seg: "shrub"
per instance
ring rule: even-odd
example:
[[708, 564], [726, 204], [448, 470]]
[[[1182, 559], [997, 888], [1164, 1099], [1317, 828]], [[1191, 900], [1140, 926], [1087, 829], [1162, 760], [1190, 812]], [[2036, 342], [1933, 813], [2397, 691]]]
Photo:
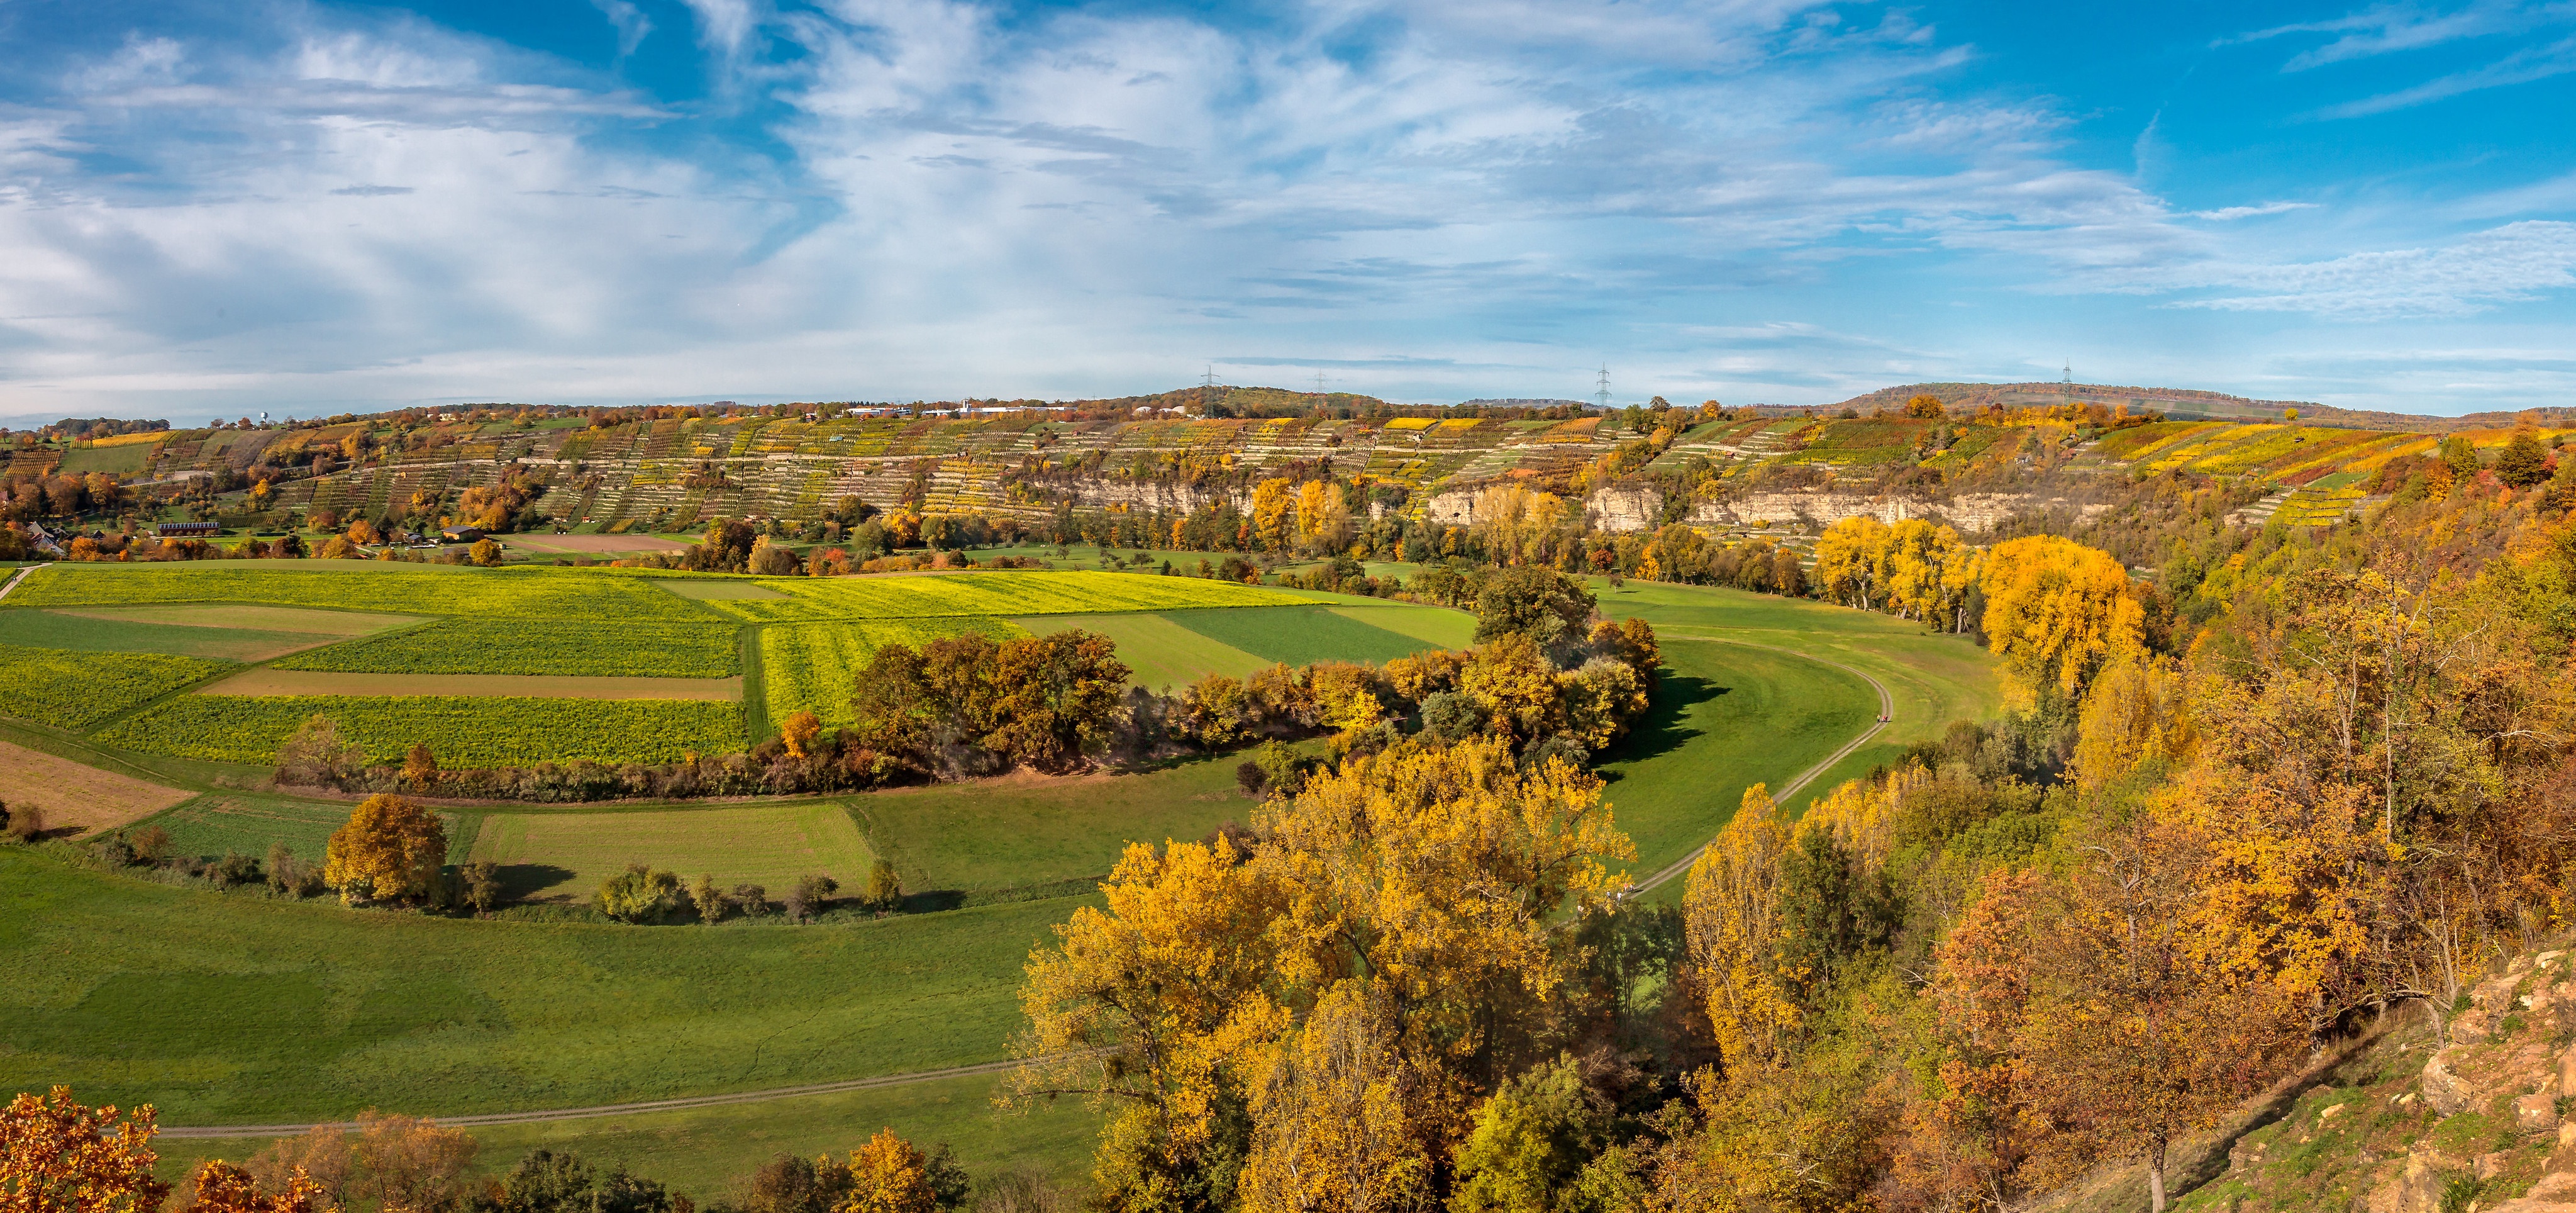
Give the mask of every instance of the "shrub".
[[713, 923], [721, 920], [727, 908], [727, 899], [724, 893], [716, 884], [712, 874], [701, 874], [688, 888], [689, 897], [702, 922]]
[[735, 885], [728, 899], [748, 917], [765, 917], [772, 909], [764, 887], [757, 884], [744, 883]]
[[903, 896], [901, 880], [895, 865], [883, 858], [878, 858], [871, 864], [864, 901], [869, 907], [881, 913], [893, 911], [899, 907]]
[[674, 873], [653, 869], [642, 862], [630, 863], [626, 870], [603, 881], [594, 898], [594, 905], [602, 914], [615, 920], [632, 923], [659, 922], [675, 909], [680, 895], [680, 882]]
[[92, 853], [102, 862], [112, 867], [128, 867], [141, 862], [129, 840], [121, 833], [109, 833], [91, 844]]
[[45, 829], [42, 809], [38, 806], [21, 803], [17, 808], [0, 810], [0, 821], [4, 821], [8, 835], [21, 842], [30, 842], [39, 838]]
[[464, 901], [479, 914], [491, 912], [503, 899], [503, 888], [497, 874], [497, 865], [490, 861], [476, 861], [466, 865], [462, 874], [464, 881]]
[[1263, 795], [1268, 783], [1268, 777], [1258, 761], [1246, 760], [1238, 764], [1235, 772], [1238, 783], [1245, 795], [1258, 798]]
[[1290, 748], [1275, 741], [1265, 743], [1254, 751], [1252, 760], [1262, 773], [1264, 790], [1282, 795], [1293, 796], [1302, 788], [1305, 778], [1305, 761]]
[[784, 904], [789, 917], [800, 924], [809, 921], [823, 909], [829, 896], [838, 889], [837, 882], [830, 875], [812, 874], [800, 878], [787, 895]]
[[259, 862], [250, 856], [228, 849], [223, 857], [213, 865], [210, 873], [213, 879], [219, 886], [227, 888], [261, 882], [262, 874]]
[[171, 842], [168, 833], [161, 827], [154, 825], [131, 832], [129, 840], [137, 863], [156, 864], [168, 857]]

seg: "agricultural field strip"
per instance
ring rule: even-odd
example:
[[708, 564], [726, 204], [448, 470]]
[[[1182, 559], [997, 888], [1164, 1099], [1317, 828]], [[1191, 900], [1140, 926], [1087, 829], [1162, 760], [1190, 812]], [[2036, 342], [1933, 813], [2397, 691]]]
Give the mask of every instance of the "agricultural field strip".
[[197, 792], [86, 765], [55, 754], [0, 741], [0, 799], [11, 805], [42, 810], [48, 830], [74, 824], [85, 830], [119, 826], [168, 810], [198, 797]]
[[740, 676], [701, 678], [637, 676], [532, 675], [468, 673], [396, 673], [313, 670], [273, 666], [251, 669], [194, 690], [194, 694], [222, 696], [473, 697], [604, 700], [685, 700], [740, 703], [744, 683]]
[[[882, 1088], [1007, 1072], [1021, 1064], [1013, 1059], [896, 1075], [743, 1092], [542, 1111], [438, 1117], [435, 1123], [450, 1129], [573, 1120], [754, 1103], [808, 1096]], [[159, 1126], [160, 1136], [178, 1139], [296, 1136], [317, 1128], [357, 1130], [358, 1122], [320, 1122], [311, 1124], [224, 1126]]]
[[275, 750], [312, 714], [326, 714], [375, 762], [396, 762], [414, 742], [426, 744], [444, 764], [475, 767], [532, 766], [543, 761], [673, 762], [691, 753], [722, 754], [744, 750], [742, 712], [732, 703], [662, 699], [480, 698], [436, 696], [240, 696], [184, 695], [170, 698], [92, 735], [96, 742], [149, 754], [258, 765], [273, 762]]
[[[1734, 639], [1696, 636], [1668, 632], [1663, 639], [1738, 645], [1772, 651], [1839, 668], [1867, 681], [1880, 697], [1879, 717], [1830, 755], [1770, 793], [1775, 803], [1785, 804], [1792, 795], [1828, 771], [1883, 730], [1894, 713], [1894, 699], [1886, 685], [1877, 678], [1852, 666], [1795, 650]], [[1650, 892], [1688, 870], [1710, 845], [1703, 844], [1622, 894], [1626, 896], [1638, 896]]]
[[217, 659], [159, 654], [84, 652], [0, 644], [0, 712], [67, 730], [87, 727], [238, 667], [236, 663]]
[[757, 629], [759, 696], [770, 729], [796, 711], [813, 711], [827, 726], [857, 723], [848, 701], [856, 674], [880, 646], [890, 643], [921, 644], [970, 632], [981, 633], [998, 640], [1028, 634], [1006, 619], [981, 616], [937, 616], [910, 619], [793, 621], [770, 624]]
[[742, 673], [734, 626], [713, 621], [675, 624], [644, 622], [451, 618], [432, 621], [426, 626], [340, 643], [275, 662], [274, 669], [415, 675], [551, 676], [722, 679]]
[[143, 565], [49, 566], [44, 575], [31, 577], [10, 605], [62, 607], [213, 603], [347, 609], [354, 598], [373, 611], [514, 618], [611, 619], [681, 623], [716, 619], [704, 605], [658, 590], [649, 579], [613, 575], [616, 571], [519, 567], [489, 570], [346, 561], [325, 569], [220, 568], [197, 565]]

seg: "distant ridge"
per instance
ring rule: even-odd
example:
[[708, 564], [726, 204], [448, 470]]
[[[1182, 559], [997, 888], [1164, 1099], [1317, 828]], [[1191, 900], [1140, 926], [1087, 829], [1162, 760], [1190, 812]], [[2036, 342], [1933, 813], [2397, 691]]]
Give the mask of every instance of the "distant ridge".
[[2126, 405], [2132, 412], [2155, 411], [2177, 419], [2280, 421], [2286, 410], [2295, 409], [2303, 422], [2350, 428], [2417, 432], [2510, 427], [2526, 416], [2543, 425], [2576, 425], [2576, 408], [2555, 407], [2509, 412], [2485, 412], [2452, 417], [2347, 409], [2307, 401], [2265, 400], [2192, 389], [2044, 382], [1994, 384], [1953, 382], [1912, 384], [1879, 389], [1824, 408], [1830, 412], [1849, 407], [1863, 413], [1900, 407], [1914, 395], [1932, 394], [1950, 408], [1975, 410], [1991, 405], [2013, 408], [2069, 403], [2092, 403], [2107, 406]]
[[1479, 398], [1460, 402], [1455, 408], [1523, 408], [1542, 409], [1566, 407], [1587, 408], [1587, 402], [1570, 399], [1548, 398]]

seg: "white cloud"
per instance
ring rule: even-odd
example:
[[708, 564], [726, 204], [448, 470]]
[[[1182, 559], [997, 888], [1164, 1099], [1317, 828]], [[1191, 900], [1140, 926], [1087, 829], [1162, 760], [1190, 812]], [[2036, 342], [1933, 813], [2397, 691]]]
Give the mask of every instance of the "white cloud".
[[2296, 312], [2362, 319], [2466, 315], [2488, 310], [2500, 303], [2535, 299], [2548, 291], [2576, 287], [2576, 224], [2526, 220], [2478, 233], [2443, 247], [2361, 253], [2315, 262], [2272, 264], [2215, 263], [2187, 268], [2167, 276], [2167, 285], [2241, 292], [2176, 302], [2172, 306], [2230, 311]]
[[2300, 202], [2275, 202], [2256, 205], [2243, 205], [2190, 212], [2191, 217], [2215, 221], [2231, 221], [2246, 218], [2273, 215], [2308, 209], [2316, 209], [2320, 204]]

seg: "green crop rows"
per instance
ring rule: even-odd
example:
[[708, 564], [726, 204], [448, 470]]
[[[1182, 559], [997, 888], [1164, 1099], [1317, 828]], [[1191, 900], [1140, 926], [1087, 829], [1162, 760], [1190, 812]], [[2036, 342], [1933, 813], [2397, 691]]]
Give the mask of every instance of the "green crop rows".
[[263, 765], [273, 761], [277, 747], [315, 713], [331, 717], [343, 735], [378, 762], [398, 761], [413, 743], [426, 743], [442, 765], [457, 767], [525, 766], [551, 761], [671, 763], [691, 752], [708, 755], [741, 751], [745, 746], [743, 719], [738, 705], [704, 701], [440, 697], [228, 696], [192, 695], [176, 698], [97, 734], [97, 741], [134, 750], [216, 761]]
[[195, 602], [229, 602], [508, 618], [561, 618], [679, 622], [712, 620], [705, 608], [662, 590], [645, 578], [608, 575], [600, 570], [529, 567], [483, 569], [356, 561], [291, 563], [225, 562], [177, 565], [55, 565], [34, 574], [11, 596], [10, 605], [36, 607]]
[[796, 711], [812, 711], [828, 726], [854, 723], [850, 702], [855, 674], [878, 648], [889, 643], [922, 644], [945, 637], [977, 631], [998, 638], [1026, 634], [1004, 620], [981, 617], [954, 617], [890, 622], [844, 621], [770, 626], [760, 633], [763, 702], [773, 726]]
[[80, 652], [0, 644], [0, 713], [63, 728], [78, 728], [134, 707], [172, 690], [231, 668], [233, 663], [212, 659], [158, 654]]
[[295, 655], [273, 663], [279, 669], [387, 673], [430, 673], [719, 678], [741, 673], [732, 627], [711, 623], [673, 624], [606, 619], [589, 621], [460, 618], [377, 637], [351, 641]]

